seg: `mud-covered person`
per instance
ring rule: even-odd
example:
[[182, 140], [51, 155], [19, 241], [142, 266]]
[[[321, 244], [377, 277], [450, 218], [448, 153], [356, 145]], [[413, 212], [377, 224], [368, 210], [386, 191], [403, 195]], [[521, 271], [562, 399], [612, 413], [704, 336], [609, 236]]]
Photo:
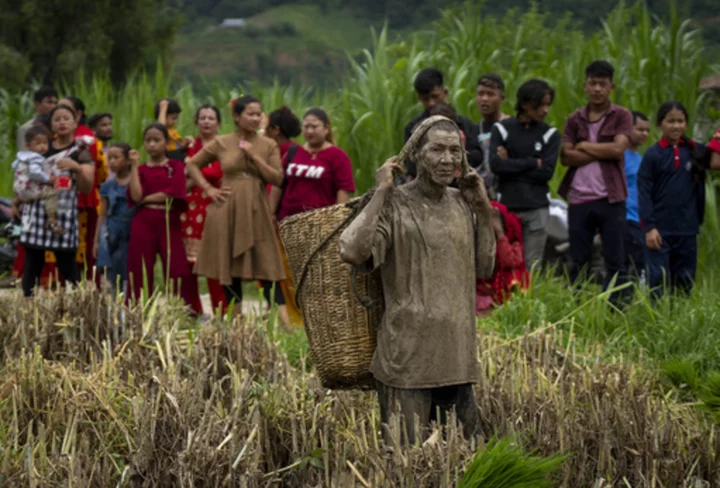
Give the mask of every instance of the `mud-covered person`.
[[[418, 165], [418, 177], [409, 184], [394, 188], [394, 175], [401, 171], [398, 158], [391, 158], [376, 173], [377, 187], [369, 203], [343, 233], [340, 240], [342, 259], [364, 271], [380, 268], [385, 297], [386, 308], [378, 334], [378, 343], [371, 365], [371, 371], [375, 377], [384, 429], [393, 415], [401, 414], [411, 444], [421, 437], [431, 421], [445, 422], [447, 412], [454, 410], [467, 438], [481, 432], [478, 411], [471, 388], [478, 378], [475, 310], [475, 281], [492, 275], [495, 258], [495, 240], [491, 222], [491, 209], [482, 179], [473, 171], [462, 174], [457, 180], [459, 189], [448, 188], [454, 178], [467, 168], [467, 158], [457, 126], [445, 117], [434, 116], [420, 123], [408, 141], [405, 150]], [[435, 418], [438, 410], [442, 412], [441, 419]], [[416, 432], [416, 420], [422, 431]]]

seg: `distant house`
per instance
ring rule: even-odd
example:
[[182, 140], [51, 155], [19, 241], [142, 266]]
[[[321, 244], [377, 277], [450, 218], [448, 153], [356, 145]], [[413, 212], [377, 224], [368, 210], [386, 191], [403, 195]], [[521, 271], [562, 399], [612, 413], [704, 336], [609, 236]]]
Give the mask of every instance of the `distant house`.
[[219, 26], [219, 27], [224, 28], [244, 28], [246, 25], [246, 19], [240, 18], [225, 18]]

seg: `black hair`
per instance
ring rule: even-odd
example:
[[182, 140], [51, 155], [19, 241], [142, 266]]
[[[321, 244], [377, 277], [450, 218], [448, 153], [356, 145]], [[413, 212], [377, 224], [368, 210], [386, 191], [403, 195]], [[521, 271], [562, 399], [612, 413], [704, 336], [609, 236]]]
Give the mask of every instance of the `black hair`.
[[72, 102], [74, 108], [76, 113], [80, 112], [84, 113], [83, 114], [79, 122], [79, 123], [85, 125], [87, 124], [87, 120], [86, 107], [83, 101], [77, 97], [73, 96], [66, 96], [64, 98]]
[[478, 86], [483, 86], [494, 89], [497, 89], [504, 93], [505, 85], [502, 79], [499, 74], [493, 73], [486, 73], [481, 76], [478, 80]]
[[160, 102], [163, 100], [167, 100], [168, 104], [167, 108], [166, 115], [176, 114], [180, 114], [182, 110], [179, 104], [176, 100], [172, 99], [167, 99], [167, 98], [159, 101], [155, 104], [154, 109], [154, 118], [157, 119], [160, 113]]
[[296, 137], [302, 132], [301, 122], [288, 106], [282, 106], [272, 112], [269, 116], [269, 120], [268, 125], [279, 129], [281, 134], [285, 137], [289, 139]]
[[163, 135], [166, 141], [169, 141], [170, 139], [167, 127], [163, 124], [162, 124], [155, 122], [150, 124], [144, 129], [143, 134], [143, 139], [144, 139], [146, 135], [150, 130], [155, 129], [159, 130]]
[[585, 75], [586, 79], [591, 77], [598, 78], [608, 78], [612, 83], [614, 75], [614, 69], [612, 65], [608, 62], [603, 60], [594, 61], [587, 66], [585, 70]]
[[45, 98], [49, 97], [53, 97], [58, 98], [58, 93], [53, 86], [43, 86], [34, 92], [34, 101], [38, 103], [42, 102]]
[[537, 79], [531, 79], [520, 86], [517, 92], [516, 112], [518, 115], [524, 112], [523, 105], [529, 103], [530, 103], [533, 108], [536, 108], [543, 104], [545, 96], [549, 95], [552, 103], [554, 100], [555, 93], [553, 88], [545, 81]]
[[633, 120], [633, 124], [635, 124], [639, 121], [647, 121], [649, 120], [647, 116], [647, 115], [642, 112], [638, 111], [632, 111]]
[[107, 147], [109, 148], [107, 149], [116, 148], [121, 149], [122, 153], [127, 160], [129, 158], [129, 154], [132, 149], [132, 147], [128, 144], [124, 142], [116, 142]]
[[451, 120], [455, 121], [457, 117], [457, 114], [454, 108], [450, 104], [446, 103], [438, 103], [429, 108], [429, 115], [440, 115], [445, 117]]
[[420, 71], [415, 78], [414, 83], [414, 88], [418, 95], [429, 95], [435, 88], [444, 86], [444, 80], [442, 72], [434, 67], [426, 68]]
[[251, 95], [245, 95], [238, 98], [233, 101], [233, 113], [237, 115], [241, 115], [245, 110], [247, 106], [253, 103], [257, 103], [262, 105], [259, 99]]
[[91, 116], [88, 121], [88, 126], [92, 129], [94, 129], [99, 123], [103, 118], [110, 118], [112, 121], [112, 114], [108, 113], [96, 113]]
[[197, 126], [199, 119], [200, 113], [202, 110], [211, 109], [215, 114], [219, 125], [221, 122], [221, 114], [219, 109], [215, 106], [209, 103], [205, 103], [199, 107], [196, 111], [194, 118], [194, 122]]
[[70, 112], [73, 116], [74, 120], [77, 114], [76, 111], [72, 106], [64, 104], [57, 104], [49, 114], [50, 119], [51, 121], [53, 117], [56, 112], [60, 110], [66, 110]]
[[45, 114], [40, 114], [35, 117], [33, 124], [34, 126], [38, 126], [44, 128], [48, 133], [52, 134], [51, 123], [51, 117], [49, 113], [43, 113]]
[[677, 101], [668, 101], [663, 103], [658, 110], [656, 118], [656, 123], [659, 127], [669, 113], [671, 111], [675, 109], [681, 111], [684, 115], [687, 123], [689, 119], [688, 113], [685, 107], [681, 102]]
[[309, 116], [313, 116], [319, 119], [328, 130], [328, 133], [326, 137], [326, 141], [334, 145], [334, 135], [332, 129], [332, 125], [329, 117], [326, 111], [320, 108], [316, 107], [307, 110], [303, 116], [303, 120]]
[[41, 135], [46, 137], [49, 142], [50, 138], [50, 134], [44, 127], [40, 126], [32, 126], [26, 131], [25, 136], [25, 143], [29, 145], [32, 140], [36, 137]]

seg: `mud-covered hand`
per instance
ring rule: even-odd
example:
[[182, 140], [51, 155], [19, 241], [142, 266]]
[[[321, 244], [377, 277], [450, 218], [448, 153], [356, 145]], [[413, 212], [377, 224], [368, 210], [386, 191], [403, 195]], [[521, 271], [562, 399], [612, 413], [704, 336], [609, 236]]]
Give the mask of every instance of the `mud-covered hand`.
[[483, 179], [474, 171], [471, 171], [457, 179], [457, 184], [463, 198], [475, 211], [482, 211], [490, 215], [491, 208]]
[[403, 168], [397, 157], [391, 157], [379, 168], [376, 171], [376, 182], [378, 190], [387, 190], [393, 188], [396, 175], [401, 174], [403, 170]]

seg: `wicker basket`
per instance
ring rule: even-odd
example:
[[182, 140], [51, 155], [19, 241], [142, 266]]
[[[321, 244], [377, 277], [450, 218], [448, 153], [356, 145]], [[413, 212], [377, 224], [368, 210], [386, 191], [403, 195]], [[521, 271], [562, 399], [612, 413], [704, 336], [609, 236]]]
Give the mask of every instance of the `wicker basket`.
[[323, 386], [335, 389], [364, 389], [374, 386], [369, 367], [376, 345], [376, 334], [384, 309], [381, 281], [377, 271], [368, 275], [355, 273], [352, 267], [341, 260], [339, 249], [339, 237], [368, 199], [356, 199], [346, 204], [341, 204], [289, 217], [280, 223], [280, 233], [296, 284], [298, 304], [302, 312], [312, 358]]

